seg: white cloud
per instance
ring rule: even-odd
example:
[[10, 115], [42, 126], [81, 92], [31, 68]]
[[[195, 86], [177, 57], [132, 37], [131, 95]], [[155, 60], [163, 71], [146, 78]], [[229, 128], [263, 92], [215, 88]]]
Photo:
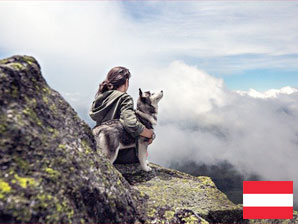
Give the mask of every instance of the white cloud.
[[[182, 162], [190, 159], [199, 162], [207, 164], [215, 164], [220, 161], [228, 161], [245, 174], [253, 173], [258, 174], [265, 180], [291, 180], [298, 181], [297, 176], [298, 165], [296, 161], [298, 154], [298, 106], [297, 102], [298, 90], [290, 87], [286, 87], [279, 90], [272, 90], [262, 93], [254, 91], [237, 93], [226, 89], [222, 80], [215, 78], [196, 68], [180, 62], [175, 62], [164, 69], [151, 71], [153, 75], [143, 80], [149, 88], [159, 89], [164, 88], [164, 97], [160, 103], [159, 125], [156, 130], [157, 138], [149, 150], [150, 160], [167, 166], [172, 162]], [[294, 187], [297, 193], [298, 187]]]
[[236, 2], [186, 2], [181, 2], [159, 3], [159, 10], [152, 6], [152, 10], [159, 11], [153, 18], [150, 14], [142, 16], [146, 18], [139, 21], [148, 29], [151, 29], [151, 35], [153, 39], [163, 40], [161, 47], [176, 52], [185, 53], [185, 51], [194, 55], [206, 57], [223, 56], [239, 54], [261, 54], [276, 55], [297, 53], [296, 41], [298, 32], [295, 18], [297, 18], [297, 3], [291, 2], [276, 2], [272, 4], [269, 2]]
[[[129, 3], [115, 2], [90, 2], [14, 1], [10, 2], [2, 2], [0, 7], [1, 19], [0, 25], [1, 31], [0, 41], [2, 49], [10, 53], [16, 54], [24, 52], [39, 57], [47, 69], [50, 80], [61, 75], [51, 74], [65, 69], [52, 71], [47, 68], [56, 67], [73, 67], [66, 72], [82, 76], [81, 70], [87, 70], [88, 79], [96, 79], [96, 74], [105, 72], [116, 63], [125, 64], [132, 67], [153, 64], [165, 65], [178, 58], [189, 57], [201, 62], [205, 69], [220, 71], [224, 73], [246, 69], [268, 67], [297, 68], [297, 59], [298, 49], [297, 45], [298, 33], [296, 22], [298, 18], [298, 4], [294, 2], [243, 2], [140, 2], [129, 2], [133, 9], [127, 10], [124, 6]], [[129, 16], [135, 11], [140, 11], [138, 20]], [[226, 56], [240, 56], [227, 61]], [[249, 55], [259, 55], [259, 57], [249, 57]]]
[[[214, 105], [224, 105], [223, 80], [215, 78], [200, 70], [193, 66], [188, 66], [180, 61], [174, 61], [168, 68], [160, 69], [153, 69], [145, 68], [135, 72], [143, 75], [134, 77], [133, 89], [137, 88], [136, 83], [139, 87], [143, 87], [146, 90], [164, 90], [167, 96], [167, 104], [162, 106], [161, 110], [169, 111], [173, 111], [173, 105], [175, 105], [175, 112], [177, 116], [186, 114], [189, 116], [195, 116], [201, 113], [210, 111]], [[199, 107], [194, 107], [198, 102], [204, 103]]]
[[248, 91], [234, 91], [243, 96], [247, 95], [256, 98], [276, 98], [281, 94], [286, 94], [288, 95], [293, 93], [298, 92], [298, 90], [294, 88], [288, 86], [280, 89], [270, 89], [264, 92], [260, 92], [253, 89], [251, 89]]

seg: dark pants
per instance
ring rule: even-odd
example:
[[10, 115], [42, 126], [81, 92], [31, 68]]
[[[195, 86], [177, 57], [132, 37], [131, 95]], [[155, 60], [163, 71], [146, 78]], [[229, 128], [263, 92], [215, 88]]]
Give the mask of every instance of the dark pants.
[[118, 164], [124, 164], [135, 163], [139, 163], [139, 160], [136, 154], [136, 148], [134, 147], [132, 148], [130, 148], [119, 150], [117, 158], [115, 162], [113, 163]]

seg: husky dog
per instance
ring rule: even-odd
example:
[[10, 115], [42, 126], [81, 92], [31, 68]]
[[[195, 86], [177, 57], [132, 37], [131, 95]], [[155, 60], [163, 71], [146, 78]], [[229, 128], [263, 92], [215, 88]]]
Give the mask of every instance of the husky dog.
[[[117, 157], [119, 150], [127, 148], [136, 147], [136, 141], [124, 128], [121, 122], [117, 119], [113, 119], [102, 123], [98, 126], [92, 129], [92, 131], [95, 137], [97, 145], [97, 148], [101, 150], [108, 158], [111, 162], [113, 164]], [[139, 97], [137, 103], [136, 115], [139, 121], [144, 124], [147, 129], [153, 129], [153, 126], [157, 124], [158, 103], [163, 96], [163, 91], [156, 93], [150, 93], [150, 90], [143, 93], [141, 89], [139, 89]], [[138, 144], [138, 157], [141, 167], [145, 171], [151, 171], [151, 168], [148, 166], [147, 155], [146, 156], [149, 139], [145, 137], [139, 136], [137, 144]]]

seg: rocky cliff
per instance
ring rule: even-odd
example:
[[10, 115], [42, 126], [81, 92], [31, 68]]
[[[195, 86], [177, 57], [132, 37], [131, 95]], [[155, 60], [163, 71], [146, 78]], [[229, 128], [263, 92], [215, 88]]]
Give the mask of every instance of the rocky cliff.
[[136, 164], [122, 165], [118, 164], [114, 167], [100, 152], [96, 150], [94, 138], [88, 125], [79, 118], [74, 110], [63, 98], [59, 93], [49, 87], [41, 74], [40, 66], [34, 58], [26, 56], [16, 56], [0, 60], [0, 197], [0, 223], [30, 222], [63, 223], [197, 223], [243, 223], [248, 221], [242, 219], [242, 209], [240, 205], [233, 204], [215, 185], [209, 177], [196, 177], [180, 172], [162, 167], [156, 164], [151, 164], [152, 172], [143, 172]]
[[41, 74], [39, 63], [34, 58], [25, 56], [14, 56], [0, 62], [0, 148], [0, 222], [45, 222], [56, 223], [85, 222], [108, 223], [121, 222], [132, 223], [136, 221], [144, 221], [143, 207], [144, 201], [139, 192], [132, 188], [113, 166], [96, 149], [90, 128], [79, 118], [71, 106], [62, 98], [60, 94], [49, 87]]

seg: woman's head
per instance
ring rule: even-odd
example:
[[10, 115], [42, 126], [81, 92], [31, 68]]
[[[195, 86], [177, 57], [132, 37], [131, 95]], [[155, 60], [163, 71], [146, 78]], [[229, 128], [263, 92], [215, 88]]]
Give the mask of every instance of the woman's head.
[[126, 84], [131, 76], [131, 75], [128, 69], [124, 67], [119, 66], [112, 68], [108, 73], [106, 78], [99, 86], [99, 88], [97, 94], [102, 93], [108, 90], [113, 90], [117, 89], [122, 86]]

